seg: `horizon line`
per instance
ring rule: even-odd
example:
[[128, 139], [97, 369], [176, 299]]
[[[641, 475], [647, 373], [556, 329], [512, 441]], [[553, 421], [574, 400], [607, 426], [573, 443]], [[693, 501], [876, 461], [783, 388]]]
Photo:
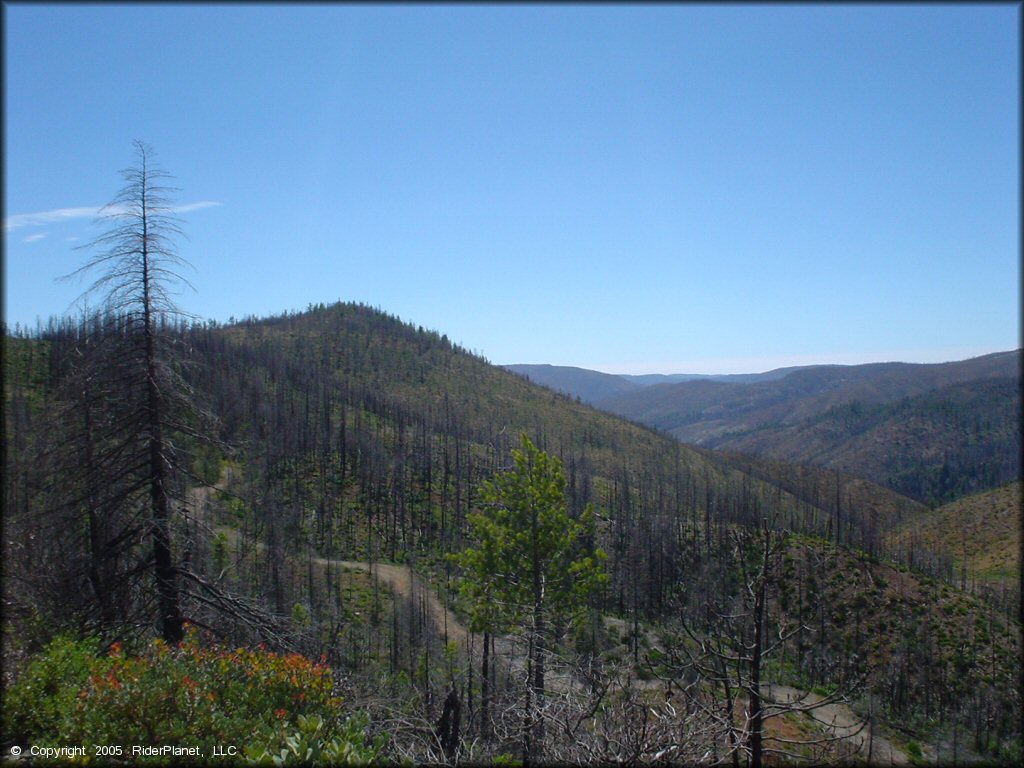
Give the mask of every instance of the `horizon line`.
[[522, 365], [549, 365], [553, 367], [565, 367], [617, 376], [701, 376], [758, 375], [782, 369], [819, 366], [852, 366], [874, 364], [897, 363], [917, 365], [939, 364], [963, 361], [993, 354], [1020, 352], [1020, 344], [1012, 348], [1000, 348], [993, 345], [970, 347], [921, 350], [901, 350], [878, 353], [832, 353], [746, 357], [701, 358], [674, 362], [608, 363], [591, 366], [586, 365], [547, 363], [518, 363], [500, 364], [504, 367]]

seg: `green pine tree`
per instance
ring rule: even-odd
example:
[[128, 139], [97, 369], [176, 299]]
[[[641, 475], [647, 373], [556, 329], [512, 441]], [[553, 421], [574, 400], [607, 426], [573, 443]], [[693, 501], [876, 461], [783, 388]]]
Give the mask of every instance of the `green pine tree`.
[[454, 558], [463, 570], [462, 593], [471, 606], [471, 626], [475, 631], [496, 632], [512, 626], [524, 629], [528, 636], [529, 691], [525, 727], [525, 759], [539, 758], [543, 739], [542, 727], [536, 716], [545, 695], [545, 654], [552, 640], [553, 619], [583, 621], [589, 597], [608, 579], [601, 564], [607, 555], [598, 548], [584, 549], [594, 524], [593, 510], [588, 506], [577, 520], [568, 515], [565, 492], [565, 476], [560, 460], [538, 449], [524, 433], [521, 449], [512, 451], [514, 466], [481, 485], [482, 510], [467, 517], [477, 547], [468, 548]]

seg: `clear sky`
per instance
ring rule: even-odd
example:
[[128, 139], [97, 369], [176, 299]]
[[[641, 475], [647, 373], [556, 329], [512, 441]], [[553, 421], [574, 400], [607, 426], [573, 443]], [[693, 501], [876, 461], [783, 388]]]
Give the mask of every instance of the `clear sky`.
[[196, 267], [181, 307], [207, 319], [259, 316], [341, 299], [360, 301], [445, 334], [496, 363], [552, 363], [616, 372], [748, 373], [797, 363], [952, 360], [1020, 346], [1020, 5], [443, 5], [9, 5], [4, 6], [4, 202], [5, 316], [11, 326], [67, 312], [85, 284], [54, 282], [88, 257], [74, 247], [100, 234], [92, 214], [119, 191], [135, 138], [153, 145], [160, 165], [175, 176], [184, 230], [178, 251]]

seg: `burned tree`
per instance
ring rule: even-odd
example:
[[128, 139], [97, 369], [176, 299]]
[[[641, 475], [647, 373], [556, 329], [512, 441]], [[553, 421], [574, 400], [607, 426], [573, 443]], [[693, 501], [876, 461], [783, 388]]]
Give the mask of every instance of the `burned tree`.
[[[170, 434], [186, 427], [183, 412], [190, 407], [187, 388], [173, 366], [172, 341], [166, 330], [182, 317], [170, 296], [172, 286], [185, 282], [179, 271], [188, 264], [175, 252], [174, 239], [182, 234], [168, 196], [173, 190], [163, 184], [169, 175], [153, 165], [153, 149], [136, 140], [137, 164], [121, 172], [127, 184], [101, 212], [99, 221], [109, 229], [84, 247], [97, 252], [79, 269], [68, 276], [97, 275], [86, 293], [102, 296], [103, 318], [91, 340], [96, 351], [86, 355], [70, 376], [69, 386], [87, 400], [97, 388], [107, 393], [102, 419], [111, 427], [102, 446], [103, 471], [88, 478], [85, 503], [91, 515], [97, 513], [90, 495], [116, 477], [116, 494], [106, 500], [105, 513], [130, 518], [134, 525], [114, 531], [112, 536], [133, 538], [140, 534], [149, 542], [144, 562], [154, 577], [157, 618], [161, 635], [170, 643], [183, 638], [183, 619], [171, 532], [173, 475], [180, 467]], [[95, 453], [94, 425], [86, 423], [84, 439]], [[104, 558], [104, 542], [92, 541], [93, 557]], [[91, 389], [77, 387], [83, 381], [89, 381]]]
[[725, 573], [717, 576], [734, 585], [716, 598], [703, 599], [683, 618], [677, 643], [666, 653], [647, 658], [652, 671], [665, 680], [671, 690], [675, 687], [693, 711], [699, 711], [719, 724], [715, 743], [723, 745], [725, 759], [736, 768], [742, 764], [760, 768], [768, 757], [800, 758], [800, 752], [812, 751], [817, 760], [827, 761], [845, 758], [842, 743], [857, 735], [866, 723], [841, 734], [825, 734], [792, 740], [768, 735], [767, 723], [791, 713], [802, 713], [813, 717], [814, 712], [843, 699], [859, 685], [858, 679], [824, 697], [788, 695], [777, 697], [765, 676], [769, 660], [782, 651], [788, 640], [811, 629], [800, 624], [775, 626], [768, 615], [768, 604], [778, 583], [777, 562], [788, 534], [771, 529], [765, 520], [759, 529], [735, 528], [730, 532], [731, 552], [720, 553], [727, 562]]

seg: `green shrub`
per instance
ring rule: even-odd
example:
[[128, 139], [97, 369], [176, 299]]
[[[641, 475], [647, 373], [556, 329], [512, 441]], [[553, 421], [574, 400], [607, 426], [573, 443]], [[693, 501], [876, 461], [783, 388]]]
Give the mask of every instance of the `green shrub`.
[[61, 731], [66, 714], [75, 709], [79, 690], [87, 684], [92, 666], [96, 665], [99, 646], [98, 640], [77, 641], [63, 636], [54, 639], [39, 656], [32, 660], [22, 672], [16, 685], [5, 693], [3, 715], [4, 732], [17, 742], [30, 742], [44, 734], [55, 734]]
[[[184, 642], [173, 648], [156, 639], [138, 656], [127, 656], [116, 643], [105, 656], [97, 655], [97, 641], [56, 640], [28, 667], [8, 693], [4, 717], [14, 738], [33, 745], [98, 744], [132, 746], [197, 746], [208, 759], [217, 745], [234, 745], [252, 759], [265, 755], [275, 763], [293, 742], [332, 762], [372, 760], [380, 747], [362, 737], [365, 721], [349, 718], [334, 693], [333, 673], [327, 666], [297, 654], [279, 654], [260, 649], [228, 649], [214, 645], [203, 647], [195, 630], [190, 630]], [[139, 761], [162, 762], [167, 758], [139, 756]]]
[[913, 760], [920, 760], [923, 756], [922, 750], [919, 744], [916, 741], [912, 740], [907, 742], [906, 747], [907, 752]]
[[350, 765], [367, 765], [377, 762], [385, 745], [385, 737], [379, 736], [371, 742], [364, 737], [369, 718], [362, 712], [349, 717], [331, 736], [322, 717], [299, 715], [297, 719], [298, 730], [285, 736], [280, 744], [262, 747], [250, 746], [244, 752], [248, 762], [264, 765], [305, 764]]

